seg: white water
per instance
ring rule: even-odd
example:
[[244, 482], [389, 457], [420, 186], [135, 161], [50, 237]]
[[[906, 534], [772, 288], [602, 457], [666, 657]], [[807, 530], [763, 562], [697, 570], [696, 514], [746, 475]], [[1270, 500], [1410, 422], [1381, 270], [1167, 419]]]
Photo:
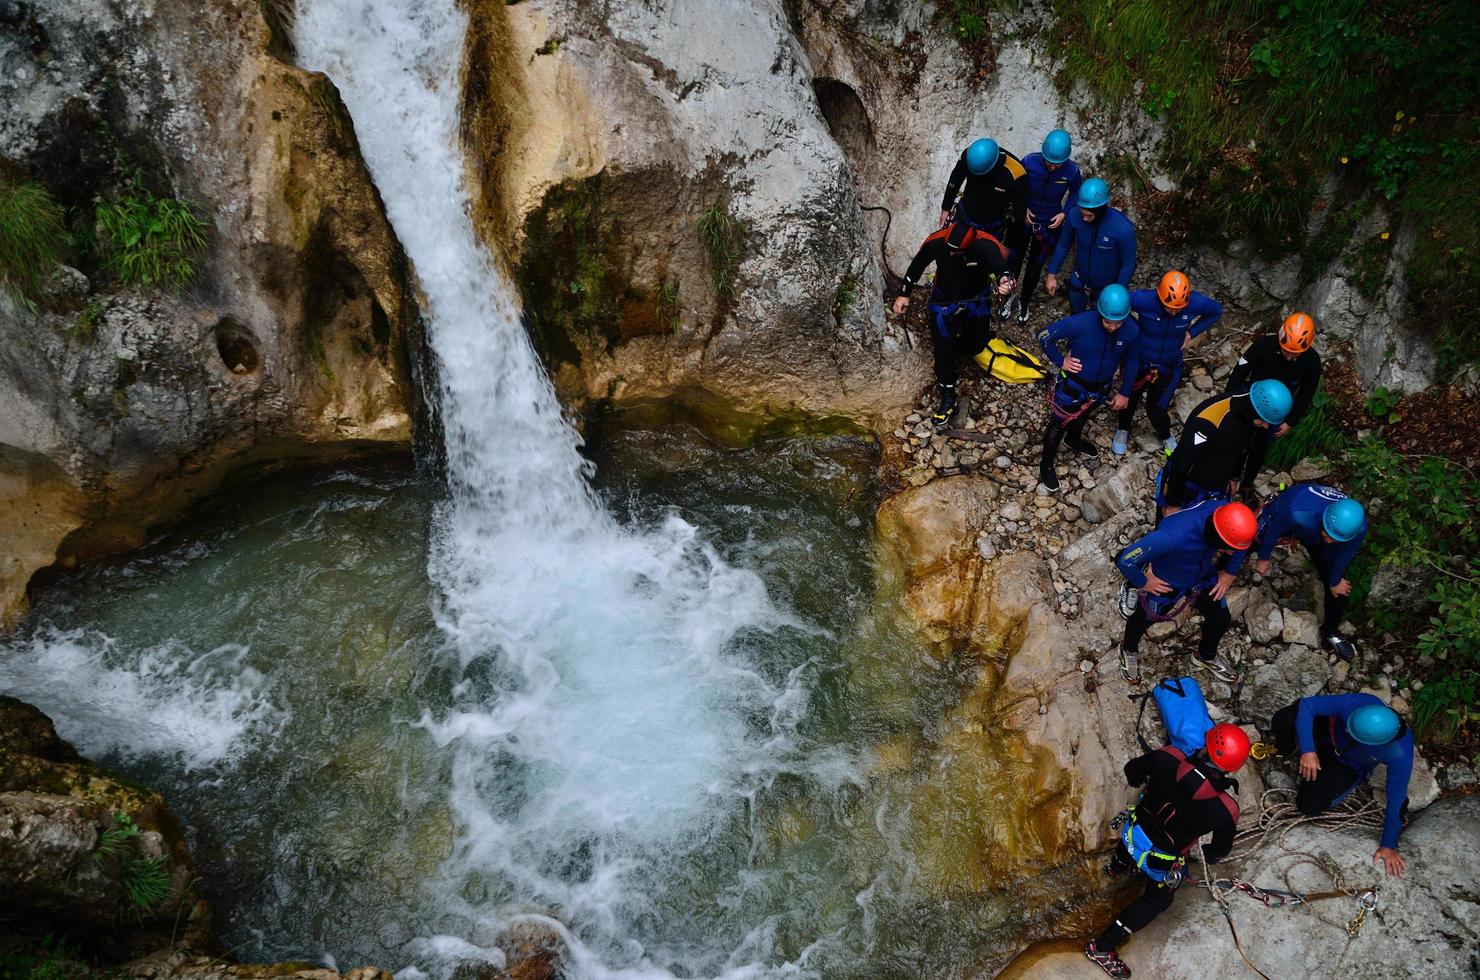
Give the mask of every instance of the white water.
[[727, 566], [677, 517], [649, 534], [624, 530], [604, 511], [589, 488], [577, 441], [527, 339], [512, 292], [473, 232], [458, 133], [459, 74], [465, 19], [454, 0], [304, 0], [298, 13], [296, 39], [300, 62], [333, 78], [354, 120], [365, 157], [425, 292], [431, 342], [438, 359], [450, 495], [437, 517], [430, 572], [442, 595], [438, 621], [465, 669], [488, 665], [498, 679], [495, 694], [468, 680], [453, 710], [427, 714], [420, 724], [454, 756], [451, 802], [459, 824], [455, 854], [427, 889], [440, 927], [414, 943], [423, 967], [438, 973], [481, 949], [497, 963], [491, 939], [519, 913], [551, 912], [568, 927], [572, 969], [583, 975], [667, 975], [669, 969], [751, 972], [717, 936], [653, 936], [654, 903], [665, 876], [740, 812], [749, 794], [774, 774], [787, 756], [800, 670], [785, 684], [772, 683], [726, 651], [737, 634], [785, 625], [756, 575]]

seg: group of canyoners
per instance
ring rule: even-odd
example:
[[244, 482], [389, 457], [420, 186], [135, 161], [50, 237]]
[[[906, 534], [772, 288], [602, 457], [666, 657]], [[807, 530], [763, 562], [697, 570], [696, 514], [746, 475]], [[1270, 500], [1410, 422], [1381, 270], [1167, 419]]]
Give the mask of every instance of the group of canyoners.
[[[1224, 308], [1193, 289], [1182, 271], [1166, 271], [1153, 288], [1131, 289], [1136, 263], [1136, 231], [1099, 177], [1086, 178], [1071, 158], [1071, 135], [1057, 128], [1044, 139], [1041, 151], [1020, 159], [988, 138], [968, 145], [947, 180], [938, 230], [926, 238], [903, 280], [892, 310], [903, 315], [915, 284], [930, 265], [936, 269], [928, 311], [939, 400], [932, 422], [945, 429], [957, 411], [958, 362], [996, 344], [994, 317], [1027, 323], [1041, 274], [1049, 298], [1060, 291], [1059, 273], [1072, 251], [1074, 263], [1066, 284], [1070, 312], [1036, 333], [1044, 355], [1056, 367], [1039, 470], [1040, 492], [1059, 491], [1056, 463], [1061, 446], [1090, 459], [1101, 452], [1083, 433], [1089, 414], [1103, 401], [1118, 414], [1111, 452], [1126, 454], [1136, 411], [1141, 403], [1166, 456], [1155, 485], [1156, 526], [1117, 555], [1126, 625], [1119, 651], [1121, 673], [1132, 686], [1141, 682], [1137, 651], [1151, 623], [1171, 620], [1190, 606], [1203, 616], [1195, 663], [1226, 683], [1239, 675], [1218, 649], [1231, 620], [1225, 596], [1252, 552], [1258, 573], [1267, 574], [1277, 543], [1304, 545], [1324, 586], [1323, 645], [1348, 662], [1355, 650], [1340, 630], [1352, 586], [1345, 574], [1367, 531], [1365, 508], [1334, 485], [1298, 482], [1261, 503], [1253, 488], [1270, 446], [1301, 422], [1322, 376], [1312, 317], [1296, 311], [1246, 349], [1229, 375], [1226, 390], [1197, 404], [1174, 437], [1169, 412], [1188, 342], [1216, 325]], [[1230, 776], [1244, 765], [1251, 751], [1250, 737], [1238, 725], [1218, 724], [1189, 755], [1171, 744], [1131, 760], [1123, 767], [1129, 784], [1144, 790], [1128, 813], [1106, 872], [1113, 877], [1136, 871], [1148, 878], [1146, 890], [1085, 947], [1086, 956], [1114, 978], [1132, 975], [1116, 947], [1171, 905], [1189, 851], [1211, 833], [1204, 857], [1214, 863], [1231, 852], [1238, 814]], [[1385, 822], [1374, 860], [1390, 876], [1401, 876], [1405, 864], [1397, 851], [1414, 754], [1413, 734], [1395, 711], [1374, 695], [1362, 693], [1302, 698], [1273, 715], [1272, 743], [1283, 754], [1299, 753], [1298, 810], [1316, 815], [1340, 803], [1380, 765], [1387, 765]]]

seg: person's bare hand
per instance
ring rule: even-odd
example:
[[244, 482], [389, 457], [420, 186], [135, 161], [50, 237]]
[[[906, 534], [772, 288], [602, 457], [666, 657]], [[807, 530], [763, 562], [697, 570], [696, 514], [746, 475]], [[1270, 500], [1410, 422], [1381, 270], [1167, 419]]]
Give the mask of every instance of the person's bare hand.
[[1052, 274], [1048, 274], [1045, 279], [1045, 288], [1048, 295], [1052, 296], [1056, 294], [1058, 286], [1058, 281], [1056, 275]]
[[1381, 863], [1387, 876], [1394, 878], [1401, 878], [1406, 868], [1406, 863], [1394, 848], [1380, 847], [1374, 852], [1373, 864]]
[[1334, 586], [1330, 590], [1332, 595], [1340, 597], [1348, 595], [1353, 587], [1348, 579], [1343, 578]]
[[1182, 343], [1181, 349], [1185, 351], [1188, 346], [1193, 338], [1192, 338], [1191, 334], [1186, 334]]
[[1121, 394], [1117, 394], [1112, 399], [1110, 405], [1111, 410], [1116, 411], [1123, 410], [1129, 404], [1129, 400], [1128, 396]]
[[1048, 227], [1051, 230], [1058, 229], [1064, 221], [1065, 217], [1064, 213], [1059, 213], [1049, 222]]
[[1065, 371], [1076, 374], [1082, 370], [1083, 364], [1078, 358], [1071, 355], [1066, 355], [1062, 365]]
[[1025, 208], [1027, 220], [1031, 222], [1037, 219], [1034, 213], [1031, 208]]
[[940, 211], [940, 226], [943, 227], [949, 222], [950, 212], [945, 210]]
[[1182, 507], [1175, 505], [1168, 504], [1163, 509], [1163, 515], [1168, 516], [1173, 515], [1183, 509]]
[[1217, 577], [1217, 581], [1209, 593], [1210, 597], [1216, 601], [1224, 598], [1236, 577], [1235, 575], [1226, 571], [1219, 571]]
[[1274, 432], [1274, 436], [1277, 438], [1281, 438], [1286, 435], [1290, 428], [1288, 423], [1281, 423], [1279, 427]]
[[1299, 762], [1299, 773], [1306, 780], [1314, 780], [1322, 767], [1317, 752], [1306, 752], [1301, 755]]
[[1255, 569], [1260, 576], [1264, 576], [1269, 573], [1271, 566], [1271, 561], [1268, 559], [1261, 559], [1256, 561]]
[[1170, 584], [1156, 576], [1153, 570], [1148, 566], [1145, 573], [1146, 577], [1145, 583], [1142, 587], [1142, 590], [1153, 594], [1162, 595], [1169, 593], [1172, 589]]
[[910, 301], [908, 297], [900, 296], [895, 299], [892, 309], [895, 315], [903, 315], [907, 309]]
[[1012, 278], [1008, 276], [1004, 276], [998, 281], [997, 291], [999, 295], [1008, 295], [1016, 285]]

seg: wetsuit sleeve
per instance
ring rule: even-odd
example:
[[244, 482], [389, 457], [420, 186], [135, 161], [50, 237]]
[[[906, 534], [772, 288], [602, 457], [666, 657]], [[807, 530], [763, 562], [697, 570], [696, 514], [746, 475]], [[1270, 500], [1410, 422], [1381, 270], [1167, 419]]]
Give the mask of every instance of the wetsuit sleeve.
[[1286, 422], [1292, 428], [1297, 425], [1309, 409], [1319, 385], [1322, 371], [1319, 356], [1312, 353], [1311, 366], [1302, 372], [1299, 380], [1298, 391], [1294, 393], [1294, 403]]
[[1133, 587], [1140, 588], [1144, 586], [1146, 581], [1145, 567], [1151, 564], [1156, 558], [1170, 550], [1172, 543], [1164, 532], [1156, 530], [1131, 543], [1116, 557], [1115, 562], [1120, 573]]
[[1209, 443], [1215, 433], [1212, 424], [1205, 419], [1198, 417], [1191, 420], [1185, 427], [1179, 442], [1169, 458], [1164, 470], [1162, 491], [1164, 498], [1174, 506], [1181, 506], [1187, 497], [1186, 483], [1200, 450], [1196, 436], [1202, 433], [1205, 445]]
[[1340, 543], [1333, 551], [1331, 559], [1328, 565], [1328, 576], [1325, 584], [1328, 589], [1336, 586], [1345, 577], [1345, 573], [1359, 550], [1365, 534], [1361, 534], [1349, 541]]
[[1119, 252], [1121, 261], [1115, 281], [1125, 287], [1129, 288], [1136, 264], [1137, 256], [1137, 244], [1133, 226], [1127, 220], [1125, 233], [1121, 240]]
[[1071, 331], [1070, 318], [1064, 318], [1050, 324], [1040, 331], [1038, 335], [1038, 340], [1047, 358], [1057, 367], [1062, 368], [1064, 359], [1064, 355], [1058, 347], [1058, 341], [1067, 338]]
[[1358, 707], [1371, 702], [1347, 693], [1346, 695], [1321, 695], [1303, 698], [1299, 702], [1295, 723], [1296, 735], [1301, 753], [1316, 752], [1314, 737], [1314, 721], [1317, 716], [1343, 716]]
[[1076, 167], [1074, 172], [1069, 179], [1067, 196], [1061, 201], [1060, 213], [1067, 213], [1069, 209], [1076, 206], [1079, 194], [1084, 178], [1082, 170]]
[[[1252, 446], [1245, 452], [1243, 468], [1240, 477], [1241, 487], [1252, 487], [1263, 461], [1264, 453], [1257, 452]], [[1265, 430], [1256, 430], [1255, 439], [1269, 438], [1265, 434]]]
[[1140, 345], [1138, 332], [1137, 336], [1125, 344], [1120, 358], [1121, 380], [1119, 391], [1121, 395], [1129, 396], [1139, 375], [1140, 363]]
[[1236, 363], [1229, 377], [1226, 391], [1230, 393], [1238, 393], [1247, 389], [1249, 379], [1253, 370], [1257, 341], [1250, 345], [1240, 357]]
[[908, 297], [911, 290], [925, 271], [935, 260], [933, 243], [928, 241], [921, 246], [919, 251], [910, 264], [900, 285], [899, 296]]
[[1211, 842], [1203, 848], [1203, 855], [1209, 864], [1214, 864], [1224, 859], [1232, 850], [1235, 838], [1236, 826], [1231, 816], [1227, 811], [1223, 810], [1222, 819], [1217, 827], [1213, 829], [1213, 834]]
[[1007, 274], [1010, 270], [1009, 264], [1001, 249], [989, 241], [979, 240], [973, 247], [974, 251], [984, 260], [993, 275], [999, 277]]
[[1051, 275], [1056, 275], [1067, 257], [1077, 233], [1072, 218], [1067, 217], [1052, 254], [1045, 270]]
[[1293, 529], [1294, 523], [1292, 513], [1289, 507], [1280, 505], [1278, 497], [1271, 505], [1271, 516], [1257, 536], [1258, 556], [1261, 560], [1269, 560], [1280, 538], [1287, 536]]
[[1396, 849], [1402, 831], [1401, 814], [1403, 804], [1406, 800], [1413, 766], [1413, 751], [1411, 742], [1403, 748], [1403, 756], [1401, 760], [1388, 762], [1385, 788], [1387, 797], [1383, 830], [1381, 838], [1381, 846]]
[[1188, 336], [1194, 338], [1209, 330], [1221, 317], [1224, 312], [1223, 306], [1211, 298], [1199, 293], [1195, 293], [1194, 298], [1199, 306], [1195, 317], [1188, 329]]
[[1129, 760], [1122, 768], [1129, 786], [1140, 786], [1145, 785], [1151, 776], [1155, 752], [1151, 752]]
[[966, 179], [969, 172], [966, 161], [966, 155], [964, 150], [951, 173], [948, 180], [941, 206], [941, 211], [949, 211], [953, 206], [963, 183]]
[[1011, 197], [1011, 205], [1015, 219], [1008, 224], [1005, 233], [1008, 240], [1004, 243], [1013, 253], [1018, 253], [1024, 240], [1026, 216], [1029, 202], [1029, 182], [1026, 170], [1014, 180]]

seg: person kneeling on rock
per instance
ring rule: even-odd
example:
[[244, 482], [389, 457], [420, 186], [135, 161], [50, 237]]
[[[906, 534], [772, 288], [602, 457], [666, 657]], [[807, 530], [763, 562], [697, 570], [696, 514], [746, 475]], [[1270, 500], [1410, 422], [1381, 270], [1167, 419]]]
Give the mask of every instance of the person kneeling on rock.
[[939, 391], [939, 406], [931, 421], [939, 428], [948, 425], [957, 405], [958, 357], [972, 357], [984, 349], [994, 336], [990, 323], [993, 311], [992, 280], [997, 279], [997, 295], [1007, 296], [1014, 284], [1008, 274], [1007, 249], [998, 239], [959, 220], [929, 235], [908, 268], [893, 306], [895, 315], [903, 315], [908, 308], [910, 291], [932, 262], [937, 269], [929, 307], [935, 372]]
[[1141, 682], [1138, 661], [1139, 644], [1153, 621], [1171, 621], [1190, 605], [1203, 615], [1202, 632], [1195, 661], [1228, 683], [1238, 679], [1235, 669], [1218, 654], [1218, 646], [1232, 619], [1224, 596], [1236, 576], [1217, 566], [1225, 553], [1246, 551], [1255, 539], [1256, 517], [1244, 504], [1206, 501], [1167, 516], [1154, 531], [1131, 543], [1116, 559], [1116, 566], [1129, 585], [1141, 591], [1133, 609], [1121, 608], [1128, 619], [1119, 652], [1122, 673], [1132, 685]]
[[1401, 877], [1406, 865], [1396, 850], [1402, 827], [1402, 817], [1414, 762], [1414, 741], [1412, 733], [1393, 710], [1374, 695], [1362, 693], [1305, 697], [1277, 711], [1272, 720], [1275, 744], [1280, 754], [1292, 754], [1298, 746], [1301, 782], [1296, 795], [1297, 808], [1304, 816], [1316, 816], [1340, 803], [1380, 765], [1386, 765], [1386, 810], [1380, 843], [1372, 862], [1381, 864], [1389, 877]]
[[[1101, 291], [1095, 311], [1078, 312], [1048, 325], [1037, 336], [1046, 356], [1061, 370], [1049, 398], [1050, 415], [1044, 437], [1039, 477], [1041, 485], [1050, 493], [1060, 490], [1054, 466], [1061, 441], [1074, 451], [1091, 459], [1099, 457], [1099, 450], [1082, 436], [1088, 413], [1112, 391], [1118, 370], [1121, 383], [1110, 404], [1116, 412], [1126, 407], [1139, 367], [1138, 325], [1131, 313], [1129, 293], [1121, 286], [1113, 284]], [[1059, 350], [1059, 341], [1067, 341], [1067, 354]]]
[[1190, 759], [1174, 746], [1166, 746], [1129, 761], [1123, 768], [1128, 784], [1146, 787], [1139, 801], [1117, 820], [1121, 838], [1105, 872], [1113, 878], [1137, 868], [1150, 879], [1143, 895], [1128, 905], [1084, 951], [1086, 956], [1113, 978], [1129, 978], [1132, 972], [1115, 950], [1133, 933], [1145, 927], [1172, 904], [1188, 853], [1209, 832], [1214, 836], [1202, 853], [1209, 865], [1225, 858], [1233, 847], [1239, 808], [1228, 789], [1235, 785], [1227, 776], [1242, 767], [1252, 748], [1247, 734], [1236, 725], [1218, 724], [1205, 735], [1205, 746]]
[[[1262, 508], [1259, 515], [1256, 570], [1262, 575], [1268, 574], [1275, 545], [1283, 539], [1292, 537], [1305, 546], [1322, 580], [1325, 594], [1324, 620], [1321, 628], [1322, 641], [1343, 660], [1350, 662], [1356, 649], [1339, 631], [1352, 587], [1345, 573], [1360, 547], [1368, 529], [1364, 507], [1336, 488], [1316, 483], [1301, 483], [1284, 490]], [[1236, 575], [1249, 554], [1240, 552], [1230, 562], [1227, 570]]]

